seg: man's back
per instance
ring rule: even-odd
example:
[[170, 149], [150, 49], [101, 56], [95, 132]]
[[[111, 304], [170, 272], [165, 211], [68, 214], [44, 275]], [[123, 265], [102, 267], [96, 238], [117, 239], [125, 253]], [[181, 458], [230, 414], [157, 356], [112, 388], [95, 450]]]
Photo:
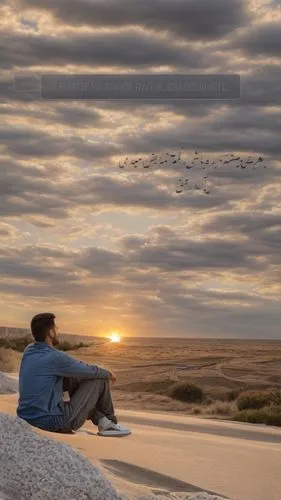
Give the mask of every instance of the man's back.
[[28, 346], [24, 352], [21, 363], [19, 377], [19, 403], [17, 411], [18, 416], [25, 419], [32, 419], [54, 415], [63, 415], [62, 396], [62, 378], [56, 374], [54, 369], [55, 365], [56, 349], [43, 342], [37, 342]]
[[[30, 344], [24, 351], [21, 363], [19, 377], [19, 398], [17, 410], [17, 415], [35, 427], [54, 432], [68, 431], [80, 428], [87, 419], [91, 419], [94, 424], [98, 426], [103, 435], [128, 435], [130, 431], [119, 426], [116, 419], [110, 391], [109, 380], [115, 381], [117, 377], [109, 371], [101, 367], [84, 363], [55, 348], [59, 344], [58, 327], [53, 313], [46, 312], [37, 314], [32, 318], [31, 325], [32, 334], [35, 340], [35, 344]], [[70, 402], [63, 402], [63, 387], [70, 392]]]
[[66, 377], [84, 379], [90, 379], [108, 378], [110, 372], [95, 365], [89, 365], [76, 360], [64, 352], [60, 351], [44, 342], [37, 341], [26, 348], [24, 352], [20, 368], [19, 379], [19, 402], [17, 410], [17, 415], [35, 425], [40, 424], [59, 426], [63, 426], [64, 405], [63, 398], [63, 378]]

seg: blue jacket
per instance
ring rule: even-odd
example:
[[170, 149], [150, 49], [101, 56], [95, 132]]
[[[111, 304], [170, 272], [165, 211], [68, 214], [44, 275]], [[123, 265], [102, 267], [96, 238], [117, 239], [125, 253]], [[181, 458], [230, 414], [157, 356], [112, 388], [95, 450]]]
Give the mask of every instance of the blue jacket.
[[110, 372], [95, 365], [89, 365], [76, 360], [67, 354], [54, 348], [43, 342], [36, 342], [27, 346], [23, 354], [20, 367], [19, 378], [19, 398], [17, 410], [17, 415], [21, 418], [36, 426], [41, 423], [46, 423], [48, 429], [53, 422], [59, 428], [65, 425], [64, 416], [63, 385], [63, 377], [73, 377], [83, 379], [93, 379], [108, 378]]

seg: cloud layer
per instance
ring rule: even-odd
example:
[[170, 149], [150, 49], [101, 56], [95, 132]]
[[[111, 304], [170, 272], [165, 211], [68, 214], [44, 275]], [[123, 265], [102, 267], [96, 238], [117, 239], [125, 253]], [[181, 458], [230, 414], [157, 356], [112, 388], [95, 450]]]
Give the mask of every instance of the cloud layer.
[[[2, 6], [1, 42], [3, 51], [1, 80], [2, 106], [0, 173], [0, 221], [1, 324], [27, 326], [32, 315], [42, 310], [54, 310], [60, 321], [61, 330], [102, 335], [114, 329], [128, 335], [244, 337], [278, 337], [280, 321], [280, 253], [281, 237], [280, 140], [281, 118], [280, 24], [281, 12], [278, 2], [258, 0], [199, 0], [91, 1], [15, 0]], [[38, 91], [19, 92], [13, 85], [14, 74], [67, 73], [235, 73], [241, 75], [241, 99], [206, 101], [49, 101], [41, 99]], [[137, 158], [170, 151], [176, 154], [181, 149], [189, 162], [197, 150], [200, 157], [219, 158], [232, 152], [240, 156], [262, 156], [267, 169], [247, 170], [225, 167], [213, 173], [214, 188], [208, 196], [191, 189], [177, 195], [175, 189], [177, 178], [188, 175], [183, 166], [158, 164], [148, 169], [129, 167], [121, 171], [117, 164], [126, 157]]]

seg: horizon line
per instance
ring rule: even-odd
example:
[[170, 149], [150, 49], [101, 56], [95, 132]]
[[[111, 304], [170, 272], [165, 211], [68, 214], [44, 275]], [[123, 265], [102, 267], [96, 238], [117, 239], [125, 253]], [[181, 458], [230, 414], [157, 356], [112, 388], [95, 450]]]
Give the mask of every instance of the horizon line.
[[[196, 336], [198, 337], [180, 336], [175, 337], [173, 336], [138, 336], [120, 335], [122, 339], [159, 339], [182, 340], [214, 340], [237, 341], [281, 341], [281, 336], [280, 338], [272, 337], [214, 337]], [[60, 332], [59, 335], [66, 335], [82, 337], [97, 338], [107, 338], [107, 335], [94, 335], [82, 333], [78, 333]], [[0, 325], [0, 329], [5, 328], [29, 330], [31, 334], [30, 328], [22, 327], [4, 326]]]

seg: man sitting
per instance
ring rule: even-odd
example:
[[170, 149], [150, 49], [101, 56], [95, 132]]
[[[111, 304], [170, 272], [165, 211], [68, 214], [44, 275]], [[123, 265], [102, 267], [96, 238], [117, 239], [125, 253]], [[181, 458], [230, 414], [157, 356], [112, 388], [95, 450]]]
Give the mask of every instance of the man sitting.
[[[31, 331], [36, 343], [28, 345], [24, 351], [20, 367], [19, 380], [19, 400], [17, 410], [17, 415], [35, 427], [54, 432], [72, 432], [80, 428], [87, 420], [91, 420], [98, 428], [98, 434], [104, 436], [122, 436], [130, 434], [130, 430], [122, 427], [117, 422], [111, 396], [109, 381], [116, 382], [116, 376], [109, 371], [95, 365], [90, 365], [77, 360], [54, 347], [59, 344], [58, 333], [58, 328], [55, 322], [55, 315], [51, 313], [42, 313], [33, 317], [31, 324]], [[71, 399], [67, 402], [63, 400], [63, 394], [67, 390]]]

